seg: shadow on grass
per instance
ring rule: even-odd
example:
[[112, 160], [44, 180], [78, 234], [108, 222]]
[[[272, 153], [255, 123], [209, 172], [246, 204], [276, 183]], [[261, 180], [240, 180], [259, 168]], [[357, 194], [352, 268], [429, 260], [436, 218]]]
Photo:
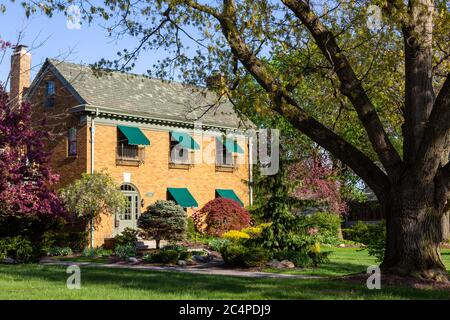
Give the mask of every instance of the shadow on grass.
[[4, 285], [10, 287], [16, 282], [25, 281], [37, 281], [39, 286], [45, 289], [45, 295], [41, 296], [27, 296], [27, 289], [23, 289], [24, 293], [22, 299], [38, 298], [55, 299], [73, 298], [78, 299], [122, 299], [126, 298], [147, 299], [402, 299], [406, 298], [419, 299], [429, 299], [450, 298], [450, 292], [435, 291], [403, 288], [388, 288], [380, 290], [368, 290], [365, 284], [350, 283], [342, 280], [330, 279], [262, 279], [222, 276], [195, 275], [186, 273], [164, 272], [85, 267], [81, 267], [82, 290], [65, 290], [67, 275], [64, 267], [31, 265], [15, 266], [0, 266], [0, 287]]

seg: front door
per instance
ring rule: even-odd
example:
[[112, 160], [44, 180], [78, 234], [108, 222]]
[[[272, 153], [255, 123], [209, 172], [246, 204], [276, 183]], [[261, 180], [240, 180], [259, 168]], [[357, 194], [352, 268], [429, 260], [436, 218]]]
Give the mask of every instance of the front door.
[[125, 207], [123, 211], [116, 214], [114, 218], [114, 227], [113, 236], [122, 233], [125, 228], [137, 229], [137, 221], [139, 217], [140, 211], [140, 198], [138, 193], [136, 189], [132, 185], [128, 184], [124, 184], [121, 186], [121, 190], [124, 195], [126, 199], [126, 203]]

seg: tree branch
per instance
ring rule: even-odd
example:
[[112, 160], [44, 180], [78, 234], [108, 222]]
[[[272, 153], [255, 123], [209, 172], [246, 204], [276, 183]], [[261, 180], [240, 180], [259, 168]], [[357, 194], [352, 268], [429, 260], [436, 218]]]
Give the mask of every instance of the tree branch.
[[343, 162], [353, 169], [355, 173], [361, 177], [372, 189], [381, 200], [389, 189], [389, 181], [385, 173], [376, 165], [362, 152], [303, 111], [299, 104], [284, 87], [279, 84], [260, 59], [259, 60], [242, 38], [236, 25], [236, 12], [233, 0], [223, 0], [224, 5], [222, 16], [219, 20], [223, 33], [229, 45], [234, 56], [238, 58], [243, 65], [272, 98], [274, 111], [286, 117], [295, 127], [321, 146], [328, 150]]
[[405, 103], [404, 152], [405, 163], [414, 163], [418, 154], [419, 147], [423, 137], [427, 122], [433, 107], [435, 96], [433, 88], [432, 69], [432, 39], [433, 5], [432, 0], [419, 0], [415, 1], [410, 1], [408, 7], [408, 17], [409, 19], [402, 29], [404, 41], [405, 53]]
[[297, 17], [308, 29], [323, 54], [333, 67], [341, 83], [340, 91], [351, 101], [367, 133], [373, 147], [383, 165], [388, 173], [395, 173], [402, 162], [400, 157], [389, 139], [377, 114], [359, 79], [357, 77], [348, 60], [339, 47], [334, 36], [322, 23], [306, 2], [297, 0], [281, 0]]
[[200, 4], [196, 1], [192, 0], [184, 0], [185, 5], [192, 8], [196, 10], [210, 15], [214, 17], [219, 20], [222, 18], [220, 13], [215, 10], [214, 8], [207, 5]]

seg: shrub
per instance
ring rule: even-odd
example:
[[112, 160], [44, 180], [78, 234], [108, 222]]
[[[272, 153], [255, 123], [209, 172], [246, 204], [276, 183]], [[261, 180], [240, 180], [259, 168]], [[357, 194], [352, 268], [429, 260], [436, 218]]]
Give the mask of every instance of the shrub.
[[46, 215], [40, 216], [32, 215], [28, 216], [18, 215], [14, 216], [2, 215], [0, 213], [0, 238], [14, 238], [18, 237], [30, 242], [32, 247], [32, 260], [37, 261], [42, 257], [46, 255], [48, 249], [54, 245], [55, 241], [55, 235], [59, 235], [64, 225], [64, 220], [61, 218], [48, 216]]
[[88, 242], [88, 233], [84, 227], [81, 231], [67, 230], [68, 228], [62, 231], [55, 234], [54, 241], [52, 246], [65, 247], [69, 247], [75, 252], [82, 252], [85, 247], [87, 246]]
[[184, 247], [180, 245], [176, 244], [170, 244], [165, 246], [161, 249], [164, 250], [175, 250], [179, 252], [185, 251], [188, 250]]
[[220, 252], [223, 247], [229, 244], [230, 241], [226, 239], [217, 238], [213, 238], [208, 241], [208, 245], [211, 249], [215, 251]]
[[382, 262], [385, 254], [386, 244], [386, 225], [384, 221], [375, 225], [371, 226], [370, 231], [365, 244], [369, 255], [374, 256], [378, 262]]
[[160, 248], [160, 240], [179, 241], [186, 239], [187, 221], [187, 216], [183, 208], [172, 201], [159, 200], [147, 207], [146, 211], [139, 217], [138, 226], [140, 229], [140, 234], [146, 239], [156, 239], [156, 248]]
[[235, 241], [238, 241], [248, 239], [250, 239], [250, 236], [246, 233], [241, 231], [235, 230], [231, 230], [222, 234], [222, 238], [228, 240], [237, 242]]
[[83, 249], [82, 256], [87, 257], [95, 257], [95, 248], [87, 248], [87, 247]]
[[108, 257], [113, 254], [112, 250], [101, 248], [103, 247], [100, 247], [96, 249], [95, 254], [98, 257]]
[[222, 258], [227, 265], [238, 267], [252, 267], [264, 265], [270, 258], [270, 253], [262, 248], [248, 248], [242, 245], [238, 244], [230, 244], [223, 247], [221, 251]]
[[69, 247], [52, 247], [47, 251], [47, 255], [50, 256], [65, 256], [72, 255], [73, 253], [72, 249]]
[[292, 250], [285, 250], [287, 251], [282, 251], [275, 254], [274, 257], [279, 260], [288, 260], [292, 262], [297, 267], [309, 267], [314, 265], [314, 261], [306, 250], [300, 250], [296, 251]]
[[223, 247], [220, 252], [225, 263], [226, 264], [232, 266], [242, 266], [243, 264], [243, 256], [247, 251], [248, 249], [242, 245], [236, 244], [230, 244]]
[[271, 226], [271, 223], [262, 223], [260, 224], [255, 226], [242, 229], [241, 231], [249, 235], [251, 239], [252, 238], [256, 238], [262, 235], [263, 230]]
[[187, 260], [191, 258], [193, 254], [184, 247], [180, 245], [172, 244], [170, 245], [168, 245], [163, 248], [162, 251], [173, 250], [174, 250], [178, 252], [178, 256], [177, 260]]
[[367, 242], [367, 238], [370, 233], [370, 231], [371, 225], [368, 224], [361, 221], [357, 221], [357, 223], [350, 228], [343, 229], [343, 231], [344, 239], [349, 240], [360, 243], [364, 243]]
[[186, 250], [186, 251], [179, 252], [179, 260], [190, 260], [192, 257], [193, 253], [189, 251]]
[[136, 255], [136, 247], [134, 244], [128, 243], [128, 244], [116, 246], [114, 252], [120, 259], [125, 260], [126, 260], [131, 257], [135, 257]]
[[320, 252], [320, 245], [311, 247], [310, 249], [296, 250], [288, 250], [282, 251], [275, 253], [274, 257], [279, 260], [288, 260], [292, 262], [297, 267], [316, 267], [322, 264], [329, 262], [329, 256], [331, 253], [331, 251], [325, 252]]
[[162, 250], [160, 251], [158, 256], [159, 260], [163, 263], [176, 263], [179, 259], [180, 254], [179, 251], [171, 249], [167, 249], [169, 250]]
[[194, 250], [189, 252], [192, 254], [190, 255], [195, 256], [205, 256], [209, 254], [206, 251], [202, 250]]
[[138, 231], [134, 229], [130, 228], [125, 228], [121, 234], [115, 236], [114, 239], [114, 246], [120, 245], [135, 244], [135, 243], [138, 239]]
[[208, 241], [208, 240], [207, 236], [204, 235], [197, 231], [192, 217], [188, 217], [187, 220], [187, 240], [194, 242], [204, 243]]
[[31, 242], [27, 240], [20, 236], [14, 237], [8, 237], [0, 239], [0, 258], [2, 259], [6, 258], [10, 258], [20, 262], [26, 263], [35, 260], [36, 256], [33, 256], [33, 250]]
[[284, 217], [278, 219], [271, 224], [263, 227], [260, 236], [247, 240], [249, 246], [263, 247], [273, 252], [288, 250], [298, 251], [306, 248], [321, 240], [318, 230], [311, 221], [308, 216], [299, 216], [283, 211], [278, 213]]
[[173, 245], [169, 245], [160, 250], [144, 256], [143, 260], [149, 262], [172, 263], [177, 263], [178, 260], [187, 260], [192, 257], [192, 253], [185, 248], [181, 246]]
[[111, 255], [113, 251], [105, 249], [101, 247], [97, 247], [95, 248], [85, 248], [82, 253], [83, 256], [86, 257], [92, 257], [90, 258], [99, 257], [107, 257]]
[[307, 216], [303, 223], [304, 223], [307, 228], [313, 228], [317, 229], [318, 235], [322, 243], [336, 245], [342, 242], [339, 238], [340, 229], [341, 223], [341, 217], [337, 214], [326, 212], [318, 212], [312, 215]]
[[262, 228], [258, 226], [254, 226], [256, 227], [250, 227], [242, 229], [241, 232], [242, 232], [248, 235], [249, 237], [254, 238], [260, 236], [262, 232]]
[[233, 200], [225, 198], [217, 198], [210, 201], [200, 210], [195, 212], [193, 215], [195, 225], [198, 231], [205, 233], [212, 236], [220, 236], [224, 233], [231, 230], [240, 230], [250, 226], [250, 215], [248, 211], [241, 207], [239, 203]]
[[309, 254], [313, 261], [313, 265], [316, 267], [322, 264], [328, 263], [329, 261], [329, 256], [332, 252], [331, 251], [323, 252], [316, 252], [310, 251]]
[[379, 262], [383, 260], [385, 252], [386, 236], [386, 225], [384, 220], [379, 223], [375, 224], [368, 224], [358, 221], [352, 228], [343, 230], [344, 235], [345, 239], [351, 240], [357, 242], [364, 244], [367, 247], [363, 248], [368, 251], [369, 255], [374, 256], [377, 260]]
[[259, 226], [262, 230], [271, 226], [272, 226], [272, 223], [270, 222], [265, 222], [267, 223], [262, 223], [258, 224], [258, 228]]

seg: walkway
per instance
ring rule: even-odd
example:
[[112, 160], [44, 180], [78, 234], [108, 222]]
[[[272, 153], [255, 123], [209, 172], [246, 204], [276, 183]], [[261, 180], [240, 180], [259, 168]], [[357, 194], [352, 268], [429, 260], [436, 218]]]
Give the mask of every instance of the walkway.
[[196, 274], [220, 276], [232, 276], [256, 278], [285, 278], [308, 279], [317, 279], [323, 277], [304, 275], [282, 274], [254, 271], [246, 271], [231, 269], [226, 269], [218, 267], [193, 266], [191, 267], [167, 266], [155, 266], [143, 265], [121, 264], [109, 263], [101, 264], [103, 263], [81, 262], [59, 261], [51, 259], [41, 260], [40, 264], [45, 265], [49, 265], [66, 266], [73, 265], [90, 267], [107, 268], [132, 269], [137, 270], [162, 271], [177, 272], [183, 272]]

